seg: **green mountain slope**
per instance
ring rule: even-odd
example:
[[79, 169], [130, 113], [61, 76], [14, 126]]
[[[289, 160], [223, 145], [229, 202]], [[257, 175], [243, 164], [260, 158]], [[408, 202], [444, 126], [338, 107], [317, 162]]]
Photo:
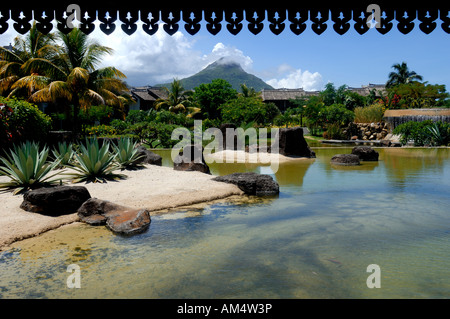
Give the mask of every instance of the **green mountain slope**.
[[[235, 90], [240, 91], [240, 84], [246, 84], [248, 88], [253, 88], [257, 91], [261, 91], [263, 89], [274, 89], [272, 87], [259, 78], [244, 71], [238, 63], [229, 61], [224, 58], [222, 58], [209, 65], [201, 71], [189, 77], [180, 80], [184, 88], [188, 90], [192, 89], [203, 83], [210, 83], [212, 80], [220, 78], [229, 82]], [[155, 85], [157, 86], [165, 86], [169, 87], [170, 83]]]

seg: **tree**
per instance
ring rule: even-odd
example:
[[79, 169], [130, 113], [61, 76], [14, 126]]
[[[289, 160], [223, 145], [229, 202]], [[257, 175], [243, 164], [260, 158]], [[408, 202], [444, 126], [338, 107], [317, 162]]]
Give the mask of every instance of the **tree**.
[[[16, 37], [14, 40], [14, 50], [9, 50], [0, 46], [0, 95], [12, 97], [12, 96], [28, 98], [32, 93], [28, 90], [22, 90], [18, 87], [13, 88], [14, 83], [21, 78], [25, 76], [36, 75], [38, 71], [27, 66], [27, 61], [34, 59], [51, 59], [58, 55], [57, 49], [55, 45], [55, 36], [52, 34], [45, 35], [37, 30], [35, 21], [26, 37]], [[28, 89], [32, 88], [31, 85]]]
[[231, 84], [225, 80], [221, 79], [215, 79], [210, 83], [206, 84], [202, 84], [195, 88], [193, 98], [200, 106], [202, 112], [203, 118], [215, 119], [220, 118], [221, 114], [219, 107], [223, 104], [228, 101], [236, 98], [238, 94], [236, 90], [232, 88]]
[[245, 125], [251, 123], [261, 124], [266, 125], [272, 123], [274, 119], [280, 112], [275, 104], [263, 102], [262, 98], [257, 96], [249, 96], [239, 95], [236, 99], [230, 100], [221, 106], [222, 119], [226, 122], [234, 123], [238, 125]]
[[445, 85], [431, 85], [426, 82], [422, 83], [418, 82], [412, 82], [410, 83], [397, 85], [388, 89], [388, 96], [393, 97], [397, 96], [398, 102], [394, 105], [390, 105], [391, 108], [414, 108], [433, 107], [445, 105], [445, 100], [450, 96], [446, 91]]
[[14, 83], [13, 88], [27, 88], [30, 93], [29, 100], [36, 102], [54, 102], [60, 99], [66, 100], [73, 108], [74, 119], [73, 128], [75, 132], [79, 132], [78, 114], [80, 109], [85, 109], [94, 103], [116, 106], [123, 108], [125, 103], [129, 101], [126, 97], [122, 96], [128, 89], [121, 79], [126, 77], [123, 73], [114, 67], [107, 67], [99, 69], [94, 69], [105, 54], [112, 54], [112, 49], [90, 41], [87, 35], [75, 27], [70, 33], [66, 34], [59, 32], [57, 38], [62, 42], [62, 46], [57, 47], [58, 54], [54, 55], [50, 58], [31, 58], [23, 64], [23, 69], [27, 71], [32, 70], [31, 74], [21, 78]]
[[255, 97], [259, 95], [252, 86], [249, 88], [246, 84], [242, 84], [240, 85], [241, 91], [241, 95], [245, 97]]
[[157, 99], [155, 106], [156, 109], [163, 108], [167, 109], [171, 112], [176, 113], [184, 113], [189, 112], [188, 117], [192, 116], [197, 113], [200, 112], [200, 108], [195, 107], [191, 106], [191, 101], [188, 97], [192, 96], [192, 91], [186, 91], [183, 87], [181, 81], [177, 79], [174, 79], [169, 89], [165, 87], [163, 88], [167, 91], [168, 97], [167, 99]]
[[394, 73], [393, 71], [389, 73], [389, 78], [386, 84], [387, 88], [395, 86], [400, 84], [404, 84], [409, 83], [416, 80], [421, 81], [423, 80], [423, 77], [415, 72], [414, 71], [410, 71], [405, 61], [400, 64], [395, 64], [391, 67], [395, 69]]

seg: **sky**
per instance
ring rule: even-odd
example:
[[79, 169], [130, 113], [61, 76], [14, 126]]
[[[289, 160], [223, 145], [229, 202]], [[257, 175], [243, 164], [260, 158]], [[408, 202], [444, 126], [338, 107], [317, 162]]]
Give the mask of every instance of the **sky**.
[[[418, 20], [413, 31], [406, 35], [399, 32], [395, 25], [389, 33], [382, 35], [374, 28], [360, 36], [352, 27], [345, 35], [338, 35], [332, 28], [332, 22], [328, 20], [328, 29], [319, 36], [310, 29], [310, 20], [306, 30], [298, 36], [292, 33], [288, 27], [278, 36], [269, 31], [267, 19], [263, 31], [256, 35], [249, 32], [245, 20], [243, 30], [237, 35], [230, 34], [223, 23], [222, 30], [215, 36], [208, 32], [203, 21], [201, 30], [193, 36], [184, 31], [184, 26], [182, 21], [178, 32], [171, 36], [166, 33], [161, 26], [156, 34], [151, 36], [144, 32], [139, 24], [137, 31], [130, 36], [125, 34], [118, 25], [111, 35], [104, 35], [97, 26], [90, 37], [96, 39], [101, 44], [115, 49], [113, 55], [106, 56], [98, 67], [107, 66], [115, 66], [127, 76], [126, 82], [132, 86], [152, 85], [169, 82], [176, 78], [180, 79], [194, 74], [221, 57], [226, 57], [241, 64], [244, 70], [259, 77], [275, 88], [302, 88], [306, 90], [322, 90], [325, 84], [331, 82], [337, 87], [345, 84], [351, 87], [360, 87], [369, 83], [383, 84], [387, 81], [389, 72], [393, 71], [392, 64], [406, 62], [410, 69], [423, 76], [424, 80], [431, 84], [445, 84], [448, 92], [450, 87], [450, 36], [441, 29], [439, 19], [437, 28], [427, 36], [418, 27]], [[10, 23], [10, 28], [0, 36], [0, 45], [6, 45], [13, 42], [14, 37], [18, 36]]]

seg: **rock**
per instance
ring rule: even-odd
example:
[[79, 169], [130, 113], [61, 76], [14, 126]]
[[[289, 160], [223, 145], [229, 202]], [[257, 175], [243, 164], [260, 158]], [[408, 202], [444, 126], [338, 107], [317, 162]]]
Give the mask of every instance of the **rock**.
[[354, 165], [360, 165], [360, 160], [358, 155], [352, 154], [340, 154], [336, 155], [331, 158], [331, 162], [332, 164], [341, 165], [351, 166]]
[[91, 198], [84, 203], [78, 210], [78, 215], [83, 222], [93, 225], [106, 225], [109, 229], [115, 233], [123, 235], [131, 235], [141, 233], [147, 230], [151, 222], [150, 213], [145, 209], [136, 209], [116, 204], [112, 202], [95, 198]]
[[379, 153], [370, 147], [368, 146], [358, 146], [353, 148], [351, 153], [357, 155], [361, 161], [378, 161], [379, 155]]
[[142, 157], [137, 160], [135, 164], [141, 164], [139, 163], [145, 164], [149, 164], [153, 165], [162, 166], [162, 157], [159, 155], [154, 153], [147, 149], [143, 146], [139, 146], [138, 148], [137, 146], [138, 154], [142, 155]]
[[315, 158], [315, 154], [309, 147], [303, 135], [303, 129], [300, 127], [294, 127], [292, 128], [283, 128], [279, 129], [279, 154], [287, 156], [298, 156], [302, 157]]
[[392, 143], [391, 142], [390, 140], [381, 140], [380, 142], [381, 146], [386, 147], [390, 147]]
[[112, 215], [108, 217], [106, 223], [107, 227], [117, 234], [128, 235], [132, 235], [144, 232], [146, 230], [147, 230], [151, 222], [150, 213], [145, 209], [141, 209], [139, 210], [134, 210], [122, 211], [116, 215]]
[[92, 196], [84, 186], [57, 186], [55, 187], [45, 187], [29, 191], [23, 195], [24, 199], [20, 207], [21, 208], [27, 211], [53, 216], [75, 213], [82, 204]]
[[271, 176], [262, 174], [258, 174], [253, 172], [246, 172], [244, 173], [235, 173], [223, 176], [213, 178], [214, 181], [229, 183], [237, 185], [244, 193], [248, 195], [265, 196], [275, 195], [279, 194], [279, 185]]
[[181, 171], [199, 171], [210, 175], [210, 170], [204, 159], [203, 153], [203, 149], [201, 146], [193, 145], [186, 145], [180, 153], [174, 160], [174, 169]]

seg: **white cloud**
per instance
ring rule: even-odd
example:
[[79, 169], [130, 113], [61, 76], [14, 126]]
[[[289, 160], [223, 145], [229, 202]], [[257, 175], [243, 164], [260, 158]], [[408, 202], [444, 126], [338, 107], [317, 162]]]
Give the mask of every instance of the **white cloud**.
[[[164, 31], [161, 23], [157, 32], [151, 36], [144, 32], [139, 24], [137, 31], [130, 36], [118, 30], [106, 36], [99, 28], [100, 21], [95, 21], [96, 27], [90, 38], [97, 41], [102, 45], [108, 46], [114, 50], [114, 54], [104, 56], [102, 63], [97, 67], [114, 66], [127, 76], [126, 81], [133, 86], [154, 85], [160, 83], [170, 82], [174, 78], [183, 78], [195, 74], [208, 65], [221, 58], [225, 58], [238, 63], [247, 71], [251, 71], [253, 60], [235, 47], [219, 42], [214, 45], [210, 52], [201, 52], [195, 48], [196, 39], [177, 32], [171, 36]], [[13, 41], [14, 37], [18, 35], [10, 24], [8, 30], [0, 38], [0, 45], [6, 45]], [[117, 24], [115, 28], [121, 28]]]
[[317, 72], [311, 73], [310, 71], [306, 70], [302, 72], [301, 69], [295, 69], [286, 64], [283, 64], [278, 67], [279, 76], [266, 81], [267, 83], [275, 88], [302, 88], [307, 91], [321, 90], [323, 86], [323, 82], [322, 75]]
[[231, 46], [228, 46], [220, 42], [213, 47], [212, 52], [207, 55], [203, 56], [204, 60], [209, 64], [221, 58], [225, 58], [222, 62], [227, 62], [232, 61], [240, 64], [243, 69], [247, 71], [251, 70], [253, 64], [253, 60], [248, 56], [244, 55], [243, 51]]
[[127, 75], [127, 82], [131, 85], [135, 86], [142, 85], [154, 85], [160, 83], [169, 82], [174, 78], [183, 78], [195, 74], [208, 65], [223, 57], [239, 63], [244, 69], [249, 70], [253, 63], [252, 59], [237, 48], [218, 42], [207, 55], [193, 48], [196, 40], [186, 37], [183, 33], [178, 32], [171, 36], [166, 33], [160, 24], [159, 30], [152, 36], [147, 34], [138, 27], [138, 30], [130, 36], [120, 32], [114, 32], [108, 36], [99, 31], [92, 35], [103, 45], [109, 46], [114, 49], [114, 54], [104, 59], [103, 65], [113, 65]]

